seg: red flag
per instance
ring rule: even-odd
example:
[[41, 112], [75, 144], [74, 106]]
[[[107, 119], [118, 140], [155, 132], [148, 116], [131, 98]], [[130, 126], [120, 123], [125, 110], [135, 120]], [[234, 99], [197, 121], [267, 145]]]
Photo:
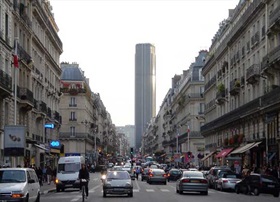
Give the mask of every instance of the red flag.
[[18, 56], [17, 55], [13, 55], [13, 63], [15, 68], [18, 68], [19, 67], [18, 60]]
[[19, 66], [18, 60], [18, 56], [17, 53], [18, 55], [17, 50], [17, 41], [15, 41], [15, 45], [13, 59], [13, 63], [15, 68], [18, 68]]

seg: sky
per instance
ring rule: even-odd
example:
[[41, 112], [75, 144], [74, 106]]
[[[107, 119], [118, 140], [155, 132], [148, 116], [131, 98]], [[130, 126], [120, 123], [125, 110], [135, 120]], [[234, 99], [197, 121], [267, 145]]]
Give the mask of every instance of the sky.
[[50, 0], [56, 22], [59, 28], [58, 34], [63, 44], [63, 52], [60, 58], [60, 62], [78, 63], [87, 78], [89, 78], [91, 90], [95, 93], [99, 93], [107, 112], [111, 114], [112, 122], [117, 126], [134, 125], [134, 94], [135, 46], [139, 43], [150, 43], [155, 46], [156, 54], [156, 115], [159, 110], [164, 98], [171, 87], [171, 81], [174, 76], [182, 74], [183, 70], [187, 70], [198, 54], [200, 50], [209, 50], [212, 39], [219, 28], [219, 23], [228, 17], [228, 10], [234, 8], [240, 0], [125, 0], [121, 1], [117, 0]]

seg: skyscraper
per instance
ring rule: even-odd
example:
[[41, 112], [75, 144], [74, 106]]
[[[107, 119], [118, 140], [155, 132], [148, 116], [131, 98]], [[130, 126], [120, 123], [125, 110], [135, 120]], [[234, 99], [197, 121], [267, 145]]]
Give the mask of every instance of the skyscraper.
[[141, 141], [143, 133], [147, 123], [150, 122], [151, 118], [156, 115], [156, 64], [155, 47], [151, 44], [146, 43], [142, 44], [136, 44], [135, 65], [135, 136], [136, 144], [135, 142], [136, 150], [138, 152], [141, 146]]

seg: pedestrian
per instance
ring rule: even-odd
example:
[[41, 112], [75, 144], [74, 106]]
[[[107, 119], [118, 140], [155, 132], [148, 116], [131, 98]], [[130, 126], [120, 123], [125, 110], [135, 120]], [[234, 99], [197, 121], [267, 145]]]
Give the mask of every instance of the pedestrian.
[[136, 178], [138, 181], [138, 175], [139, 177], [140, 171], [141, 171], [139, 166], [137, 166], [136, 169], [135, 174], [136, 172]]
[[52, 178], [53, 172], [50, 166], [47, 166], [46, 170], [47, 178], [47, 182], [49, 186], [52, 180]]

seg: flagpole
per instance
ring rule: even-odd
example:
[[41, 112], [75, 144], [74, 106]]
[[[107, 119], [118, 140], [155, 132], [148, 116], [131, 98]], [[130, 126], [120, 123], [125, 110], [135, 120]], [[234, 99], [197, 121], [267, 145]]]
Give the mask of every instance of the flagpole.
[[18, 41], [16, 38], [15, 40], [14, 57], [14, 85], [15, 85], [14, 88], [14, 125], [17, 125], [17, 76], [18, 62], [18, 58], [17, 47], [18, 49], [17, 45]]
[[188, 153], [190, 150], [190, 133], [189, 124], [188, 127]]

